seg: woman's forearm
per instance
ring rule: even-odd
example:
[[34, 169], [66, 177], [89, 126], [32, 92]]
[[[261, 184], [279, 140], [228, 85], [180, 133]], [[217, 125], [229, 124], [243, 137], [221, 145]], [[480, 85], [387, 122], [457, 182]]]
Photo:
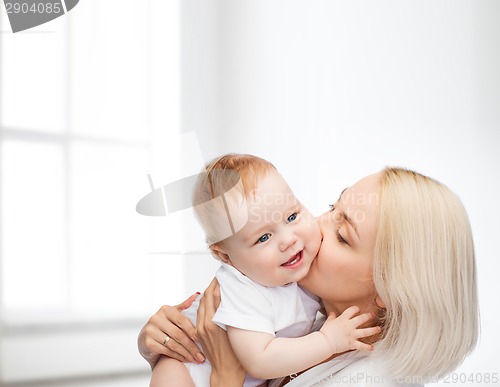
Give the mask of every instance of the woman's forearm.
[[189, 307], [198, 296], [198, 294], [194, 294], [182, 303], [176, 306], [162, 306], [148, 321], [139, 334], [137, 342], [139, 352], [150, 365], [152, 370], [162, 355], [176, 359], [182, 362], [191, 362], [200, 363], [204, 361], [204, 358], [195, 342], [195, 330], [189, 319], [180, 312]]

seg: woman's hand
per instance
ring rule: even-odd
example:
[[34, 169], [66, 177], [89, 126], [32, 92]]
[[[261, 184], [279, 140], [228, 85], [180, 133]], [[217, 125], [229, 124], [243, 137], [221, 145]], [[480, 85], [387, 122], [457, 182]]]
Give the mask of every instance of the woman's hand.
[[210, 380], [210, 387], [242, 386], [246, 375], [245, 371], [236, 356], [229, 342], [227, 332], [211, 321], [220, 303], [220, 290], [218, 282], [214, 279], [204, 293], [204, 297], [201, 300], [197, 316], [197, 320], [196, 335], [203, 348], [206, 355], [212, 366], [212, 370]]
[[140, 353], [148, 362], [153, 369], [161, 355], [173, 358], [183, 362], [188, 362], [201, 363], [206, 359], [196, 344], [195, 330], [189, 319], [180, 313], [184, 310], [188, 308], [193, 302], [197, 298], [198, 294], [194, 294], [182, 303], [176, 306], [162, 306], [157, 313], [153, 315], [142, 329], [138, 337], [138, 347]]

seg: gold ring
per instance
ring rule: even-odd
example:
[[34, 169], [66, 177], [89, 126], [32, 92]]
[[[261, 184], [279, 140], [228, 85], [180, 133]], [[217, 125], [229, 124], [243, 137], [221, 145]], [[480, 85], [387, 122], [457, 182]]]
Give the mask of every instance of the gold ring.
[[165, 338], [163, 341], [163, 346], [167, 346], [166, 345], [170, 340], [170, 338], [167, 334]]

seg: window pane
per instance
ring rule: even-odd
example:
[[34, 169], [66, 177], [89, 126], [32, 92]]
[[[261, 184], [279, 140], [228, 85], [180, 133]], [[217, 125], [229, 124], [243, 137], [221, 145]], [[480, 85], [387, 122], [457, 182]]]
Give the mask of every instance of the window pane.
[[33, 144], [14, 141], [3, 141], [1, 149], [1, 170], [2, 182], [1, 186], [2, 204], [1, 208], [3, 271], [2, 269], [3, 304], [8, 309], [55, 307], [62, 306], [66, 301], [65, 280], [66, 271], [64, 247], [63, 211], [64, 207], [63, 184], [63, 157], [61, 148], [57, 145]]
[[[29, 30], [29, 32], [9, 33], [0, 33], [0, 41], [1, 53], [0, 57], [1, 79], [0, 84], [1, 122], [2, 126], [54, 132], [62, 132], [67, 104], [64, 97], [64, 88], [66, 57], [66, 46], [65, 17], [60, 17], [50, 22]], [[2, 30], [9, 30], [10, 26], [6, 17], [2, 19]]]
[[[71, 198], [72, 240], [71, 245], [72, 257], [71, 270], [72, 274], [71, 289], [74, 308], [80, 311], [87, 311], [110, 314], [130, 314], [151, 312], [151, 304], [144, 301], [150, 299], [149, 292], [155, 288], [153, 282], [154, 270], [158, 265], [154, 257], [148, 254], [147, 218], [136, 213], [135, 208], [137, 201], [149, 191], [149, 185], [147, 177], [147, 148], [113, 145], [101, 145], [82, 143], [75, 143], [71, 148]], [[177, 270], [172, 281], [163, 285], [166, 294], [165, 286], [170, 285], [174, 292], [182, 290], [176, 279], [180, 279]]]
[[71, 115], [71, 127], [74, 133], [115, 139], [144, 141], [148, 136], [148, 110], [150, 106], [148, 76], [150, 72], [148, 61], [150, 56], [148, 43], [149, 39], [146, 13], [148, 7], [138, 6], [137, 1], [127, 0], [106, 0], [108, 1], [80, 2], [77, 12], [71, 15], [71, 46], [75, 48], [71, 50], [70, 82], [70, 91], [72, 104]]

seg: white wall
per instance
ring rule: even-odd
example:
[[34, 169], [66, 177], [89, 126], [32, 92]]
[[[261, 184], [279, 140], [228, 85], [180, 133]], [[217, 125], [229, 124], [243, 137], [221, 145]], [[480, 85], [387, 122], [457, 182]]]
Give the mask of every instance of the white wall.
[[[387, 165], [405, 166], [434, 177], [449, 185], [462, 199], [470, 215], [476, 244], [482, 319], [481, 345], [458, 372], [500, 373], [500, 368], [494, 358], [500, 335], [494, 325], [499, 316], [495, 296], [500, 290], [497, 278], [500, 267], [495, 242], [498, 232], [500, 185], [500, 74], [500, 3], [492, 1], [297, 1], [214, 1], [199, 3], [192, 0], [183, 2], [183, 131], [196, 130], [206, 160], [224, 152], [244, 152], [258, 154], [273, 161], [289, 181], [299, 197], [317, 215], [325, 210], [342, 189], [362, 177]], [[187, 289], [195, 289], [197, 285], [187, 279]], [[196, 269], [200, 271], [204, 261], [196, 260]], [[191, 262], [187, 271], [196, 270]]]

